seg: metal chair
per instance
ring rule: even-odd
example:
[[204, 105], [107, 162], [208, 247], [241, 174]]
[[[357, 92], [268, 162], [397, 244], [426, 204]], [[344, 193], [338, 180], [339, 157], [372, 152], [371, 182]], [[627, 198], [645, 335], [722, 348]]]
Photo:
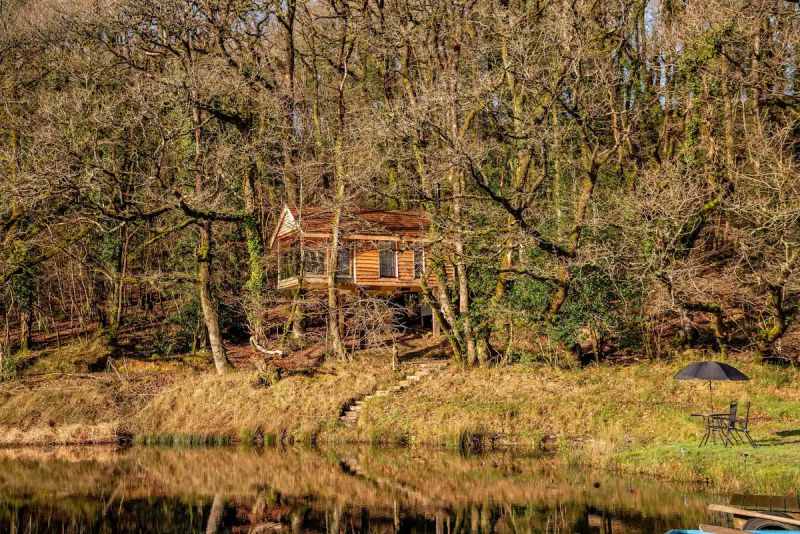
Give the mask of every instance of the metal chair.
[[729, 444], [733, 445], [737, 443], [745, 444], [745, 440], [743, 439], [742, 434], [746, 437], [751, 446], [756, 447], [748, 431], [750, 404], [748, 404], [744, 421], [738, 418], [738, 404], [735, 400], [730, 403], [730, 409], [728, 415], [722, 414], [714, 418], [717, 429], [721, 432], [725, 446]]
[[744, 420], [736, 419], [731, 430], [744, 445], [744, 441], [741, 436], [744, 435], [749, 443], [752, 447], [756, 447], [754, 441], [749, 433], [749, 416], [751, 404], [748, 401], [746, 408], [746, 414]]

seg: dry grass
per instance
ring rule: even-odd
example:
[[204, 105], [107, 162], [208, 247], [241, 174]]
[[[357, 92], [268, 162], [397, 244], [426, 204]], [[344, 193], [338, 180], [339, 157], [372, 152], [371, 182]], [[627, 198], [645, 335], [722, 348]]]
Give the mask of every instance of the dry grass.
[[117, 438], [117, 423], [120, 414], [118, 398], [110, 382], [90, 377], [82, 378], [65, 378], [43, 379], [33, 382], [16, 383], [0, 387], [0, 445], [27, 444], [54, 444], [114, 442]]
[[140, 436], [233, 436], [246, 439], [259, 431], [272, 436], [287, 436], [293, 439], [308, 440], [335, 424], [341, 407], [348, 399], [371, 392], [380, 380], [377, 374], [351, 364], [313, 376], [290, 376], [268, 387], [258, 386], [256, 374], [239, 372], [225, 376], [202, 374], [185, 375], [172, 386], [157, 393], [131, 420], [131, 431]]

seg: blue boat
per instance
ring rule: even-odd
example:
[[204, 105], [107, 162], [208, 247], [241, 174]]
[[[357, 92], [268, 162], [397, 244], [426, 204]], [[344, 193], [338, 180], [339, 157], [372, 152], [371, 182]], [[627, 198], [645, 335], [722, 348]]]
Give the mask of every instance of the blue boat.
[[[671, 530], [666, 534], [709, 534], [709, 531], [698, 530], [694, 529], [679, 529], [677, 530]], [[773, 530], [759, 530], [755, 531], [751, 530], [745, 530], [727, 529], [731, 532], [751, 533], [766, 532], [776, 532]], [[787, 534], [800, 534], [800, 531], [796, 530], [791, 531], [781, 531]]]

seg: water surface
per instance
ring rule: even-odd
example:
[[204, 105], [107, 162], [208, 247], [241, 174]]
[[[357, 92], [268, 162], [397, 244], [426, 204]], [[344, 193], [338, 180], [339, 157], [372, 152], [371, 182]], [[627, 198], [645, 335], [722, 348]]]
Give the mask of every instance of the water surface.
[[653, 533], [707, 522], [706, 504], [721, 500], [698, 487], [671, 484], [635, 476], [616, 476], [567, 467], [555, 460], [502, 452], [468, 456], [427, 449], [360, 449], [324, 450], [269, 448], [261, 451], [232, 448], [188, 449], [139, 448], [118, 449], [94, 448], [24, 449], [0, 449], [0, 533], [254, 533], [287, 532], [364, 533], [368, 532], [471, 533], [508, 532], [577, 533]]

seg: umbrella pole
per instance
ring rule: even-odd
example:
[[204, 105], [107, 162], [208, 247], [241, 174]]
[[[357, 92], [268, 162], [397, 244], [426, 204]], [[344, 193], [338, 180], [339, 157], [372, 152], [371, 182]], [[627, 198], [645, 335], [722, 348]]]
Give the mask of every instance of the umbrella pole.
[[708, 380], [709, 389], [710, 409], [710, 413], [713, 413], [713, 399], [712, 386], [712, 382]]

